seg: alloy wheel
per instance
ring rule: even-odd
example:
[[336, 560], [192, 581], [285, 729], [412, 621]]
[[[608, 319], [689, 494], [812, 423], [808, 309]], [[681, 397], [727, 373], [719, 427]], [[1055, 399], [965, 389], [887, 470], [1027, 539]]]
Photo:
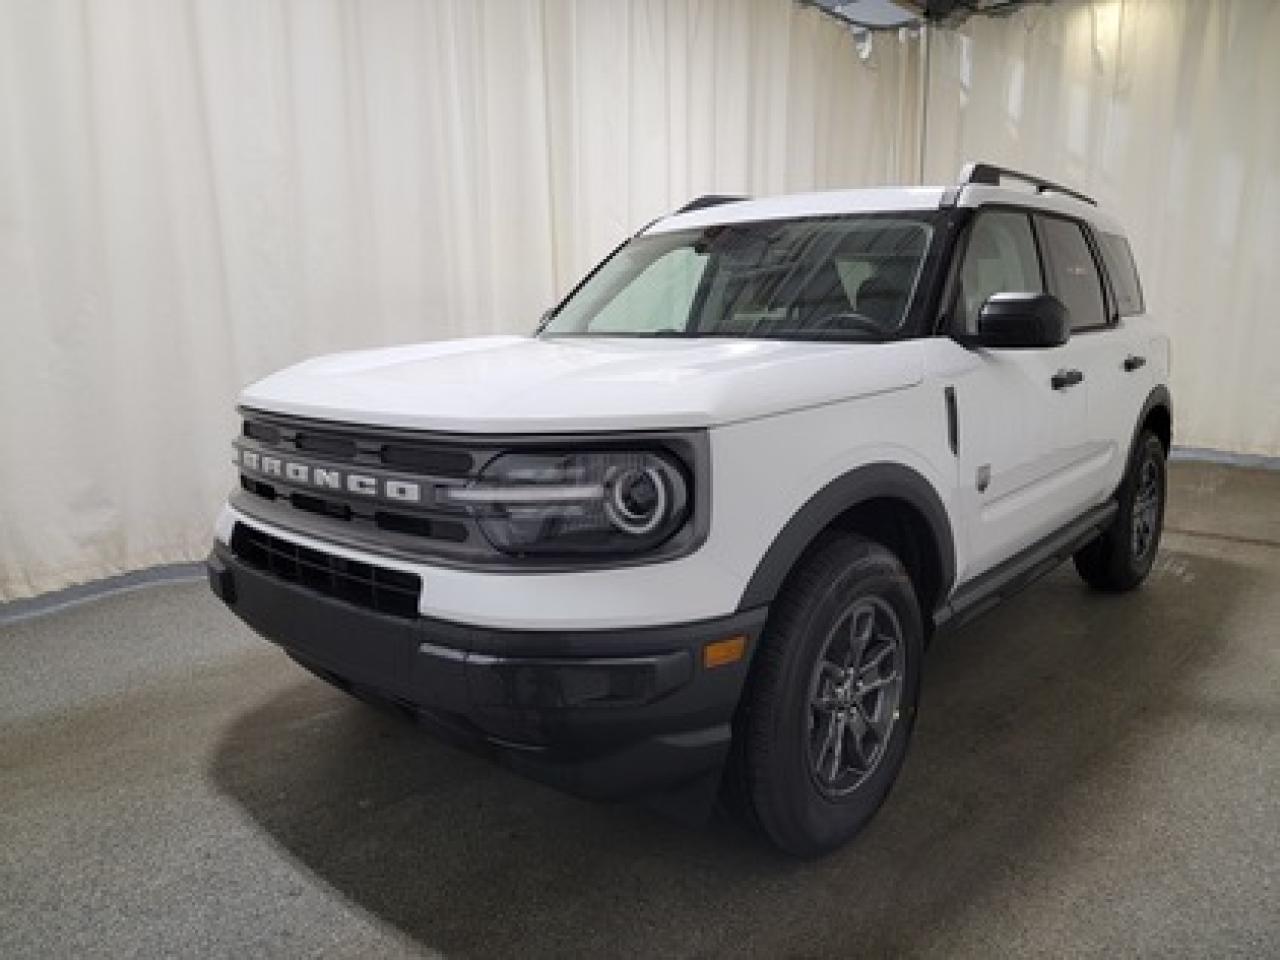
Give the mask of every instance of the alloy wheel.
[[903, 684], [905, 647], [901, 626], [891, 606], [877, 597], [863, 597], [854, 602], [838, 619], [825, 640], [811, 676], [806, 744], [810, 772], [820, 792], [831, 797], [843, 796], [857, 789], [879, 766], [899, 717]]
[[1160, 499], [1161, 499], [1159, 466], [1153, 458], [1149, 456], [1143, 461], [1139, 474], [1132, 512], [1131, 549], [1135, 560], [1144, 559], [1155, 541], [1159, 519]]

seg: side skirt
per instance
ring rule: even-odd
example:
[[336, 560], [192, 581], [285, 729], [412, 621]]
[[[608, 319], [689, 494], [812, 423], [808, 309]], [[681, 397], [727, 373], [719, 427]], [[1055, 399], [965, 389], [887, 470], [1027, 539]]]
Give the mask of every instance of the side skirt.
[[935, 626], [956, 627], [966, 623], [1050, 572], [1071, 555], [1101, 534], [1114, 519], [1119, 506], [1112, 499], [1087, 512], [1064, 527], [958, 588], [934, 614]]

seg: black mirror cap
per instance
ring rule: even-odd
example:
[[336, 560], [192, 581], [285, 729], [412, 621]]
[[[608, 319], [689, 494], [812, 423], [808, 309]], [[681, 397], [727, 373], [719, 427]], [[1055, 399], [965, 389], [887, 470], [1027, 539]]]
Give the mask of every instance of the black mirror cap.
[[970, 338], [974, 345], [995, 349], [1028, 349], [1057, 347], [1066, 343], [1070, 336], [1069, 310], [1057, 297], [1046, 293], [996, 293], [984, 302], [979, 315], [977, 336]]

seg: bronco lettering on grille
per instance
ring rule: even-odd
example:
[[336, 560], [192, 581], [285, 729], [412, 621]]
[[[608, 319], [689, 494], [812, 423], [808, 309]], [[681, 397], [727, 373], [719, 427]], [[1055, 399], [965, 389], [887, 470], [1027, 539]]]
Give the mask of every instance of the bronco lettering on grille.
[[398, 478], [388, 478], [367, 473], [315, 466], [309, 463], [281, 457], [265, 456], [255, 451], [236, 447], [233, 460], [246, 471], [272, 477], [283, 477], [292, 483], [338, 491], [343, 491], [363, 497], [377, 498], [415, 504], [423, 502], [422, 483]]

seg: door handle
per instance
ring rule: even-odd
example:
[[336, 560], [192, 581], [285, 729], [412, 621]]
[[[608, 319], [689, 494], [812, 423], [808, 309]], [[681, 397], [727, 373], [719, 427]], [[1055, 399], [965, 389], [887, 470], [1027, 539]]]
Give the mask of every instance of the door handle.
[[1146, 364], [1146, 357], [1138, 355], [1129, 355], [1124, 360], [1122, 365], [1124, 372], [1132, 372], [1138, 370]]
[[1078, 384], [1084, 380], [1084, 375], [1079, 369], [1062, 369], [1051, 376], [1051, 385], [1053, 389], [1058, 390], [1065, 389]]

